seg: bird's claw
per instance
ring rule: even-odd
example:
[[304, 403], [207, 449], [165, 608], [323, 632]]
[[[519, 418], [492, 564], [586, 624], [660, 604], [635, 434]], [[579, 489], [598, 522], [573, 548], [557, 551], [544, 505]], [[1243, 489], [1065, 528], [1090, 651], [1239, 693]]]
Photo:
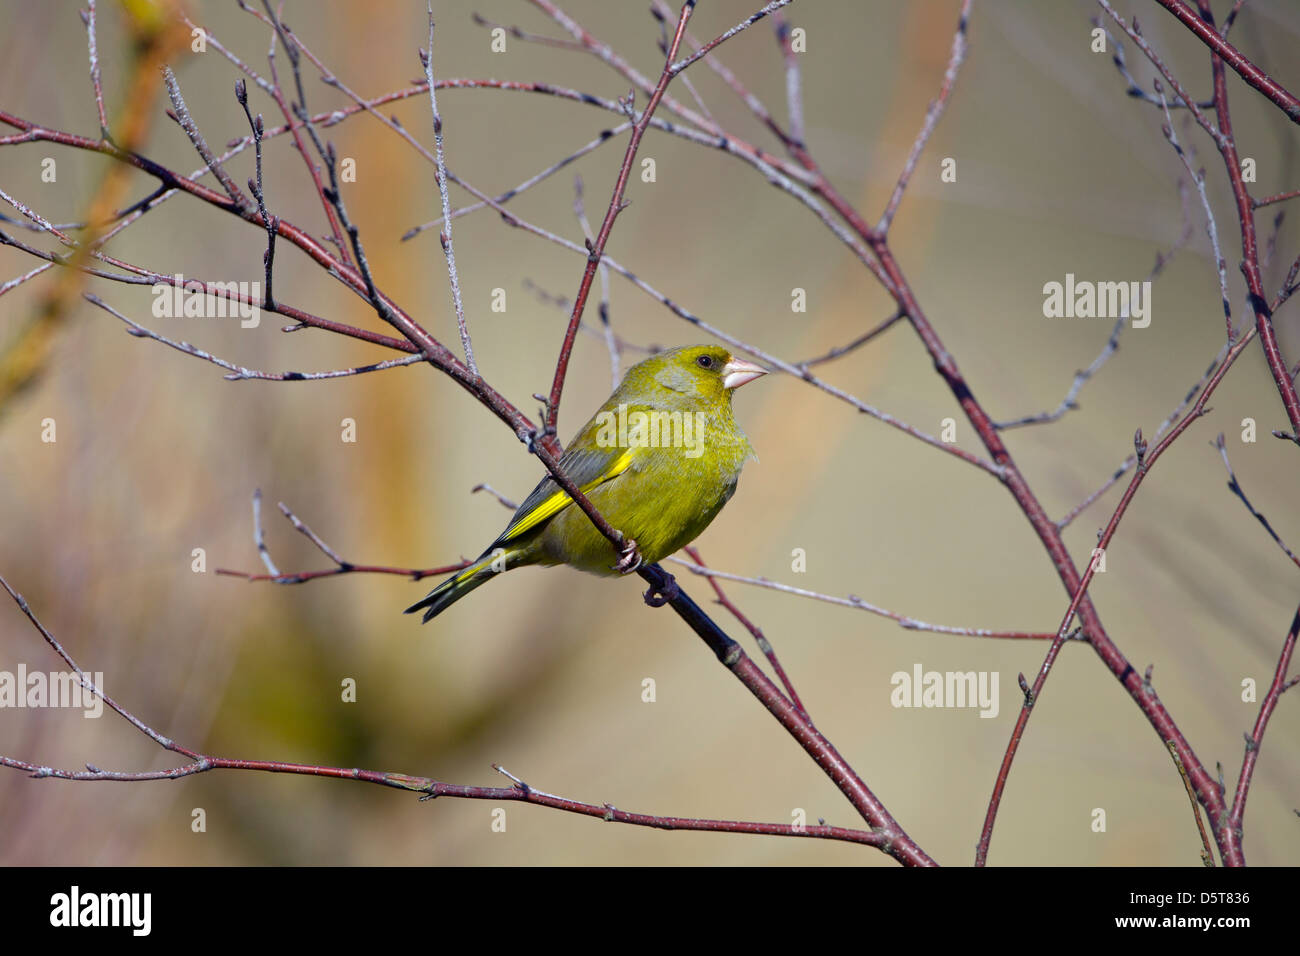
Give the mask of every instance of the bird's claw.
[[551, 425], [535, 428], [525, 436], [524, 441], [527, 451], [531, 454], [536, 452], [538, 444], [557, 434], [555, 427]]
[[674, 577], [666, 574], [666, 581], [662, 587], [651, 586], [644, 594], [645, 603], [651, 607], [661, 607], [671, 602], [680, 596], [680, 590]]
[[624, 576], [634, 572], [644, 563], [634, 539], [626, 538], [617, 563], [611, 568]]

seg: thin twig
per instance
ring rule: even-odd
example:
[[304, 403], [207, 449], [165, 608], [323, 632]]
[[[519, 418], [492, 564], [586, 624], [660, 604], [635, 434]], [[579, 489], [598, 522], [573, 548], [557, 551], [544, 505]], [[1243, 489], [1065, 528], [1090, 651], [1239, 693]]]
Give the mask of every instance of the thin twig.
[[[710, 576], [709, 581], [718, 600], [754, 638], [760, 650], [769, 661], [782, 684], [790, 701], [811, 724], [811, 719], [798, 694], [780, 662], [774, 648], [761, 629], [750, 620], [726, 594], [715, 576]], [[705, 568], [706, 566], [700, 553], [695, 546], [687, 546], [685, 550], [697, 567]]]
[[466, 363], [472, 374], [477, 377], [479, 373], [474, 359], [472, 345], [465, 315], [454, 251], [450, 203], [447, 185], [447, 175], [444, 154], [443, 123], [437, 106], [436, 89], [433, 73], [433, 44], [435, 27], [431, 0], [427, 3], [428, 23], [428, 50], [421, 53], [428, 87], [433, 121], [437, 167], [437, 180], [442, 206], [443, 227], [439, 238], [446, 260], [458, 329], [465, 355]]
[[958, 74], [966, 55], [968, 44], [967, 37], [971, 4], [971, 0], [963, 0], [958, 26], [954, 34], [950, 56], [939, 93], [927, 110], [921, 129], [914, 142], [886, 207], [876, 227], [876, 233], [883, 235], [887, 233], [921, 155], [948, 103]]
[[672, 60], [680, 46], [686, 26], [695, 9], [695, 0], [687, 0], [680, 12], [675, 32], [665, 58], [665, 65], [659, 81], [646, 106], [632, 128], [625, 154], [605, 216], [594, 240], [588, 243], [588, 261], [575, 296], [573, 310], [561, 347], [543, 418], [541, 439], [553, 453], [560, 449], [556, 435], [559, 407], [573, 346], [585, 307], [590, 288], [616, 218], [626, 206], [624, 196], [633, 163], [648, 125], [674, 74]]
[[237, 208], [245, 211], [250, 205], [248, 201], [207, 144], [188, 110], [176, 79], [170, 67], [164, 67], [164, 78], [169, 98], [178, 123], [182, 128], [199, 154]]
[[1204, 866], [1212, 869], [1215, 865], [1214, 858], [1209, 837], [1207, 833], [1197, 800], [1195, 790], [1191, 782], [1174, 741], [1167, 741], [1167, 747], [1183, 781], [1202, 842], [1201, 860]]
[[[610, 280], [608, 264], [602, 261], [599, 267], [599, 273], [601, 281], [601, 299], [598, 310], [603, 336], [610, 359], [612, 387], [616, 389], [621, 380], [621, 357], [618, 337], [614, 334], [610, 319]], [[594, 242], [595, 237], [585, 210], [583, 181], [580, 175], [574, 175], [574, 211], [587, 243]]]
[[1239, 483], [1229, 460], [1224, 435], [1220, 432], [1214, 443], [1220, 454], [1229, 477], [1228, 487], [1241, 501], [1253, 517], [1255, 517], [1278, 546], [1296, 566], [1300, 568], [1300, 558], [1286, 544], [1264, 515], [1252, 504]]
[[1206, 215], [1206, 229], [1214, 255], [1219, 281], [1221, 299], [1226, 325], [1227, 339], [1230, 343], [1235, 337], [1227, 284], [1227, 270], [1226, 263], [1220, 248], [1217, 227], [1211, 204], [1207, 195], [1204, 170], [1194, 170], [1173, 129], [1173, 123], [1162, 88], [1157, 80], [1155, 88], [1165, 116], [1162, 132], [1175, 151], [1196, 188]]
[[[632, 127], [632, 122], [628, 121], [613, 128], [604, 130], [593, 140], [522, 182], [494, 197], [496, 203], [503, 205], [599, 147]], [[441, 217], [418, 225], [410, 229], [400, 237], [402, 241], [407, 241], [427, 230], [441, 225], [445, 220]], [[479, 201], [452, 210], [450, 218], [453, 220], [488, 207], [486, 202]]]
[[835, 347], [825, 353], [815, 357], [794, 363], [795, 367], [803, 371], [815, 365], [827, 363], [845, 355], [868, 343], [895, 325], [906, 316], [901, 310], [896, 310], [891, 316], [845, 345]]
[[[1225, 344], [1200, 377], [1189, 389], [1170, 413], [1156, 429], [1152, 437], [1157, 440], [1169, 429], [1209, 380], [1229, 352], [1230, 346]], [[1129, 454], [1099, 488], [1074, 507], [1062, 518], [1054, 523], [1059, 530], [1063, 530], [1125, 475], [1137, 462], [1136, 454]]]
[[793, 48], [790, 26], [784, 12], [776, 12], [774, 16], [774, 31], [784, 59], [786, 70], [785, 75], [786, 85], [787, 119], [789, 135], [794, 142], [803, 145], [805, 141], [802, 87], [798, 53]]
[[85, 16], [88, 42], [89, 69], [102, 139], [108, 139], [110, 135], [103, 95], [101, 73], [97, 49], [96, 26], [96, 0], [88, 0], [88, 9]]
[[[672, 76], [681, 72], [707, 54], [716, 47], [778, 9], [787, 5], [794, 0], [773, 0], [762, 8], [705, 44], [696, 52], [669, 66], [668, 71]], [[694, 0], [690, 0], [690, 5], [694, 6]]]
[[722, 579], [751, 585], [841, 606], [853, 608], [893, 620], [907, 630], [932, 632], [960, 636], [1030, 640], [1051, 640], [1056, 636], [1055, 632], [998, 631], [989, 629], [956, 627], [929, 623], [879, 607], [854, 595], [838, 597], [774, 581], [764, 577], [748, 577], [708, 568], [697, 562], [693, 563], [677, 557], [670, 557], [665, 559], [682, 565], [695, 574], [711, 579]]
[[1245, 808], [1255, 767], [1268, 723], [1281, 695], [1297, 683], [1296, 679], [1287, 680], [1287, 675], [1300, 631], [1300, 607], [1298, 607], [1282, 646], [1273, 678], [1268, 691], [1261, 702], [1260, 711], [1251, 733], [1246, 736], [1246, 746], [1241, 770], [1226, 824], [1230, 831], [1237, 834], [1239, 839], [1243, 828]]

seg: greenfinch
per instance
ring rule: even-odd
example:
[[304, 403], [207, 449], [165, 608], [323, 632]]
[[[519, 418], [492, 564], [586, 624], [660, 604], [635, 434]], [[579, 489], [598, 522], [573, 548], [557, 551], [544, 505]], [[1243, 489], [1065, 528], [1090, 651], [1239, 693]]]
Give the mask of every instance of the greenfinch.
[[596, 575], [630, 573], [643, 561], [653, 563], [687, 545], [703, 531], [733, 495], [742, 466], [755, 453], [732, 415], [732, 391], [766, 373], [762, 367], [733, 357], [724, 347], [692, 346], [661, 352], [632, 367], [616, 390], [568, 446], [558, 464], [612, 526], [623, 533], [627, 546], [621, 554], [549, 475], [541, 480], [516, 512], [506, 528], [475, 562], [441, 583], [405, 613], [424, 610], [424, 623], [503, 571], [526, 565], [568, 565]]

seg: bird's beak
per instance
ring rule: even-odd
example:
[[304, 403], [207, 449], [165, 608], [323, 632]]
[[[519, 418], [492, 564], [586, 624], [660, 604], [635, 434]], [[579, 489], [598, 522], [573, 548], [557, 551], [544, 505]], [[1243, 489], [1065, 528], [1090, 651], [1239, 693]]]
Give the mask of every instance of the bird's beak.
[[723, 384], [726, 389], [735, 389], [766, 374], [769, 371], [755, 364], [732, 357], [723, 367]]

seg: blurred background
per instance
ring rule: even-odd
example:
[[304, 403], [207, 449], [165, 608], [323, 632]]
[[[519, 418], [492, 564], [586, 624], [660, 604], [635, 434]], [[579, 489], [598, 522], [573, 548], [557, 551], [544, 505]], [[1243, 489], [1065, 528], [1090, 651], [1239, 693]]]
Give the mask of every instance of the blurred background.
[[[282, 572], [330, 565], [277, 511], [282, 500], [348, 561], [424, 568], [476, 555], [508, 518], [480, 481], [519, 501], [542, 474], [511, 432], [446, 377], [422, 365], [326, 382], [227, 382], [219, 368], [126, 333], [120, 321], [80, 301], [59, 328], [37, 380], [0, 407], [0, 571], [106, 691], [159, 731], [211, 754], [406, 772], [464, 784], [504, 785], [494, 761], [540, 790], [647, 813], [790, 822], [795, 811], [847, 827], [861, 823], [829, 780], [671, 612], [644, 606], [640, 579], [602, 580], [563, 568], [520, 570], [424, 626], [399, 613], [432, 583], [360, 574], [287, 587], [215, 575], [216, 567], [260, 571], [249, 500], [261, 488], [267, 546]], [[1111, 334], [1108, 319], [1044, 319], [1042, 285], [1065, 278], [1140, 281], [1185, 228], [1178, 159], [1161, 134], [1159, 111], [1130, 97], [1108, 54], [1090, 52], [1092, 3], [977, 2], [966, 65], [894, 223], [893, 248], [930, 319], [990, 414], [1004, 420], [1054, 407]], [[1051, 632], [1069, 599], [1029, 524], [996, 480], [786, 375], [772, 375], [737, 394], [735, 412], [757, 450], [733, 500], [697, 543], [712, 567], [873, 602], [926, 622]], [[493, 802], [438, 800], [342, 781], [225, 771], [165, 784], [67, 783], [0, 773], [0, 862], [7, 864], [893, 864], [871, 849], [820, 841], [647, 830], [509, 803], [505, 833], [492, 831]], [[1230, 492], [1213, 437], [1223, 431], [1241, 485], [1292, 547], [1300, 545], [1295, 448], [1268, 435], [1287, 421], [1259, 348], [1253, 345], [1142, 487], [1090, 592], [1114, 641], [1153, 684], [1205, 765], [1233, 787], [1259, 703], [1242, 701], [1243, 680], [1266, 688], [1300, 594], [1295, 569]], [[917, 842], [942, 863], [968, 865], [1020, 701], [1016, 673], [1036, 674], [1048, 645], [915, 632], [864, 612], [732, 583], [727, 592], [771, 639], [814, 719]], [[607, 252], [704, 320], [792, 362], [841, 346], [891, 314], [889, 297], [813, 215], [736, 158], [652, 129], [640, 150], [656, 162], [656, 182], [634, 178]], [[1092, 650], [1066, 645], [1025, 736], [998, 818], [990, 864], [1200, 865], [1187, 796], [1163, 743]], [[871, 2], [791, 5], [808, 47], [800, 57], [808, 145], [827, 174], [872, 222], [883, 207], [948, 62], [958, 2]], [[1124, 331], [1120, 348], [1061, 422], [1006, 432], [1009, 447], [1050, 515], [1060, 517], [1101, 484], [1130, 452], [1136, 427], [1151, 437], [1221, 348], [1225, 330], [1200, 203], [1191, 203], [1192, 237], [1156, 281], [1151, 327]], [[455, 219], [453, 236], [476, 358], [484, 376], [531, 417], [550, 382], [567, 314], [536, 295], [573, 296], [584, 259], [506, 225], [490, 210]], [[436, 229], [401, 243], [403, 232], [440, 214], [432, 168], [391, 130], [365, 114], [321, 131], [358, 170], [343, 192], [381, 287], [454, 352], [460, 348]], [[440, 92], [448, 168], [495, 196], [571, 153], [622, 117], [556, 97], [494, 90]], [[92, 137], [98, 128], [77, 3], [0, 2], [0, 109]], [[590, 54], [508, 38], [504, 54], [470, 14], [552, 37], [568, 36], [529, 2], [436, 3], [435, 75], [547, 82], [614, 99], [629, 84]], [[423, 3], [286, 2], [283, 19], [352, 91], [373, 96], [415, 83], [428, 34]], [[283, 320], [154, 319], [148, 289], [92, 280], [88, 287], [138, 323], [268, 371], [342, 369], [393, 355], [319, 330], [282, 335]], [[178, 196], [112, 241], [109, 252], [161, 272], [259, 282], [264, 235], [231, 216]], [[962, 448], [984, 451], [910, 328], [903, 325], [819, 371], [830, 382], [930, 433], [952, 416]], [[54, 766], [157, 770], [178, 763], [110, 712], [1, 709], [0, 753]], [[1298, 701], [1284, 697], [1269, 727], [1246, 812], [1245, 854], [1256, 865], [1300, 863]], [[0, 187], [58, 223], [82, 218], [110, 162], [41, 142], [0, 149]], [[602, 218], [627, 139], [623, 134], [509, 203], [517, 215], [580, 244], [572, 176], [584, 177], [590, 219]], [[1295, 127], [1228, 73], [1240, 151], [1257, 161], [1259, 197], [1300, 184]], [[213, 47], [173, 60], [191, 112], [214, 149], [248, 132], [231, 88], [239, 72]], [[1300, 9], [1285, 0], [1255, 0], [1240, 15], [1232, 40], [1292, 91], [1300, 87]], [[890, 675], [924, 670], [998, 672], [1000, 713], [892, 708]], [[383, 331], [367, 306], [284, 242], [276, 255], [275, 296], [324, 317]], [[646, 75], [659, 75], [659, 30], [645, 5], [566, 0], [562, 8]], [[704, 335], [616, 275], [609, 310], [614, 331], [634, 347], [696, 344]], [[718, 56], [784, 121], [786, 72], [768, 20], [721, 46]], [[299, 155], [280, 137], [267, 144], [267, 205], [317, 236], [328, 230]], [[1209, 53], [1152, 2], [1120, 2], [1197, 98], [1210, 95]], [[610, 360], [600, 337], [579, 336], [559, 418], [564, 441], [611, 391]], [[231, 2], [193, 2], [187, 9], [219, 42], [265, 76], [268, 29]], [[1237, 318], [1245, 311], [1238, 235], [1220, 160], [1202, 133], [1183, 131], [1210, 183]], [[780, 155], [780, 146], [703, 62], [687, 73], [714, 118], [734, 134]], [[110, 120], [123, 110], [131, 41], [118, 5], [100, 4], [99, 48]], [[61, 665], [17, 609], [0, 601], [0, 670], [56, 670]], [[146, 155], [187, 174], [201, 165], [155, 82]], [[48, 273], [0, 297], [0, 354], [9, 354], [58, 277]], [[1127, 478], [1070, 525], [1066, 539], [1082, 567]], [[757, 0], [701, 2], [691, 32], [710, 39], [757, 8]], [[381, 108], [432, 147], [428, 98], [422, 94]], [[308, 105], [315, 113], [351, 102], [304, 63]], [[1266, 283], [1275, 292], [1300, 239], [1284, 222]], [[1294, 302], [1276, 318], [1284, 355], [1300, 355]], [[0, 247], [0, 282], [39, 264]], [[250, 107], [278, 126], [277, 106], [250, 84]], [[712, 599], [706, 581], [669, 566], [700, 603]], [[241, 185], [254, 172], [251, 149], [228, 164]], [[1152, 70], [1129, 45], [1128, 65], [1148, 89]], [[756, 654], [745, 631], [718, 607], [717, 620]], [[939, 181], [942, 158], [956, 158], [956, 182]], [[1259, 441], [1241, 442], [1242, 419], [1258, 422]], [[57, 160], [57, 182], [41, 181], [43, 158]], [[807, 312], [791, 311], [794, 288], [807, 290]], [[134, 174], [131, 200], [155, 188]]]

